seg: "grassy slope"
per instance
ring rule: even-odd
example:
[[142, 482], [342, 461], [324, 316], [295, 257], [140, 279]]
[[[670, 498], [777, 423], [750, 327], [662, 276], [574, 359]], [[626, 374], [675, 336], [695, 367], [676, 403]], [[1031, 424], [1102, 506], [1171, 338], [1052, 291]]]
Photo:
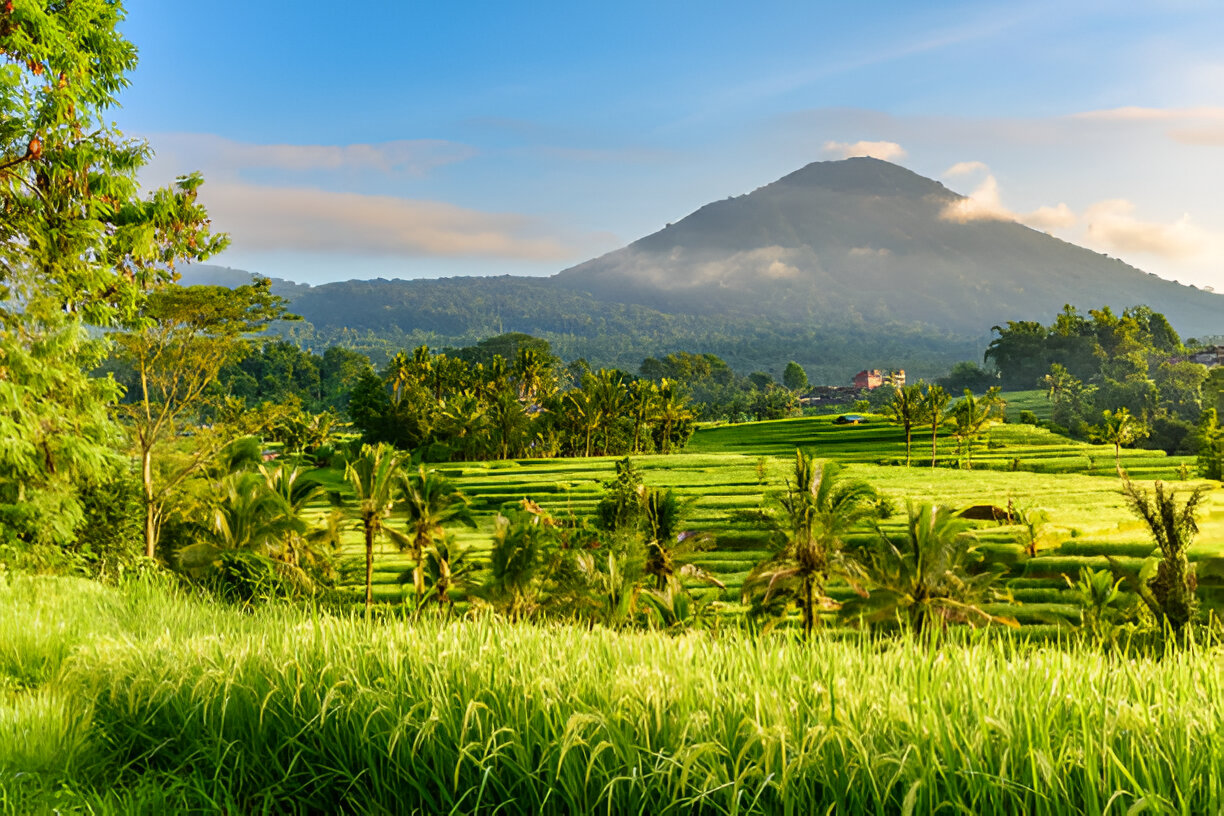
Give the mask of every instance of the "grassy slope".
[[[1107, 567], [1109, 554], [1134, 571], [1151, 548], [1145, 529], [1126, 509], [1119, 493], [1111, 448], [1072, 442], [1031, 426], [1005, 425], [993, 428], [989, 445], [974, 454], [975, 470], [878, 465], [904, 458], [904, 443], [900, 430], [877, 417], [862, 426], [836, 426], [828, 416], [700, 429], [684, 454], [634, 458], [648, 484], [674, 488], [692, 502], [687, 526], [716, 534], [717, 548], [695, 556], [692, 561], [718, 574], [728, 587], [717, 600], [736, 605], [742, 581], [754, 565], [770, 555], [771, 535], [753, 515], [783, 487], [797, 445], [846, 463], [851, 475], [867, 480], [892, 499], [902, 513], [905, 500], [932, 500], [959, 507], [975, 504], [1042, 508], [1049, 513], [1053, 529], [1061, 544], [1028, 561], [1015, 541], [1019, 528], [984, 524], [978, 535], [989, 557], [1008, 564], [1015, 582], [1014, 598], [1029, 603], [1061, 603], [1055, 612], [1073, 617], [1062, 575], [1076, 576], [1080, 566]], [[610, 458], [463, 463], [440, 466], [474, 501], [479, 527], [456, 530], [459, 540], [481, 552], [489, 546], [495, 514], [502, 504], [529, 497], [556, 514], [590, 514], [617, 460]], [[1224, 554], [1224, 492], [1214, 490], [1206, 502], [1196, 557]], [[1123, 451], [1123, 465], [1137, 478], [1175, 479], [1183, 459], [1143, 450]], [[393, 601], [404, 597], [396, 578], [413, 563], [404, 555], [384, 551], [375, 563], [376, 598]], [[358, 580], [359, 540], [353, 532], [345, 542], [354, 588]], [[1001, 608], [1028, 621], [1048, 621], [1050, 608]], [[915, 462], [929, 455], [929, 437], [914, 442]], [[953, 441], [940, 438], [939, 456], [953, 457]], [[884, 528], [899, 530], [900, 512]], [[758, 462], [765, 468], [765, 484], [758, 481]], [[1015, 458], [1025, 470], [1008, 471]]]
[[0, 813], [558, 813], [690, 814], [967, 812], [1036, 814], [1152, 812], [1217, 813], [1224, 804], [1224, 666], [1217, 649], [1193, 648], [1160, 658], [1117, 659], [1071, 643], [1048, 647], [973, 636], [930, 647], [908, 639], [745, 637], [731, 631], [719, 637], [508, 624], [501, 621], [363, 620], [277, 605], [244, 612], [137, 583], [118, 590], [79, 580], [0, 576]]

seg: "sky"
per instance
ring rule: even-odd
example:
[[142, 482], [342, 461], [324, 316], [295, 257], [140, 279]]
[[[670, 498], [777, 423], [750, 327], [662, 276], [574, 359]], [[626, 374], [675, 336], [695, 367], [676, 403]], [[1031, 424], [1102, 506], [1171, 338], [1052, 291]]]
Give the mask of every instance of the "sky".
[[140, 50], [140, 64], [112, 117], [127, 134], [147, 139], [156, 153], [141, 179], [150, 188], [197, 169], [206, 175], [201, 197], [233, 244], [213, 262], [301, 282], [470, 275], [550, 275], [660, 229], [707, 203], [751, 191], [814, 161], [868, 155], [894, 161], [970, 197], [958, 217], [1014, 219], [1162, 276], [1224, 293], [1224, 6], [1215, 2], [858, 2], [675, 2], [555, 3], [270, 0], [126, 0], [125, 34]]

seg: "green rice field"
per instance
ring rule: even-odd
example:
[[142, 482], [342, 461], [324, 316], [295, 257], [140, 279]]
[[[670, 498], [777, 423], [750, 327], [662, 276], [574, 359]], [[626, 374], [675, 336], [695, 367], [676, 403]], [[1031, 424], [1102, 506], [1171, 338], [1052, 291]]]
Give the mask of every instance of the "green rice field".
[[77, 579], [0, 576], [0, 813], [704, 814], [951, 813], [1049, 814], [1218, 813], [1224, 806], [1224, 666], [1218, 646], [1196, 645], [1153, 657], [1119, 658], [1073, 642], [1042, 645], [962, 630], [940, 644], [856, 635], [803, 642], [786, 633], [751, 638], [733, 631], [681, 635], [507, 623], [491, 617], [466, 620], [363, 618], [275, 604], [244, 612], [137, 580], [117, 589]]
[[[905, 457], [902, 431], [877, 416], [864, 425], [834, 425], [830, 416], [701, 428], [683, 454], [634, 458], [646, 484], [674, 488], [691, 503], [686, 527], [713, 533], [716, 547], [692, 557], [692, 562], [717, 575], [726, 585], [726, 591], [699, 590], [730, 613], [739, 609], [741, 583], [753, 567], [771, 554], [774, 538], [759, 518], [789, 475], [796, 446], [845, 463], [850, 474], [868, 482], [891, 499], [896, 511], [883, 529], [899, 530], [907, 500], [930, 500], [958, 507], [983, 504], [1043, 509], [1050, 517], [1050, 545], [1029, 559], [1016, 541], [1020, 527], [983, 523], [976, 532], [987, 559], [1007, 565], [1009, 598], [993, 608], [1024, 623], [1055, 626], [1078, 621], [1079, 608], [1072, 604], [1065, 576], [1075, 578], [1081, 566], [1109, 568], [1109, 558], [1135, 574], [1153, 549], [1145, 527], [1123, 506], [1112, 447], [1081, 444], [1029, 425], [996, 425], [974, 456], [973, 470], [929, 466], [930, 436], [914, 440], [914, 468], [893, 465]], [[531, 498], [556, 516], [591, 514], [600, 497], [603, 482], [613, 477], [615, 458], [460, 463], [438, 466], [473, 499], [477, 529], [456, 528], [457, 539], [479, 552], [489, 547], [495, 515], [503, 504]], [[1193, 460], [1152, 451], [1123, 449], [1122, 464], [1135, 479], [1162, 479], [1179, 485], [1179, 468], [1193, 469]], [[1213, 489], [1204, 504], [1194, 558], [1224, 557], [1224, 491]], [[375, 598], [396, 603], [410, 592], [398, 579], [413, 563], [407, 556], [386, 550], [375, 561]], [[363, 557], [358, 536], [351, 532], [345, 551], [355, 597]], [[954, 464], [954, 440], [939, 438], [937, 454], [945, 464]], [[1010, 470], [1017, 459], [1022, 469]]]

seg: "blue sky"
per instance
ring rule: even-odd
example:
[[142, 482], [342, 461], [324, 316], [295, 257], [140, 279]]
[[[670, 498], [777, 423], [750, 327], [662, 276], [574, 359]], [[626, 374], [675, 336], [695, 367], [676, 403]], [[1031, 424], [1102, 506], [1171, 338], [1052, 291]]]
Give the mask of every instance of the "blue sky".
[[1224, 11], [1206, 2], [899, 3], [695, 2], [544, 3], [270, 2], [127, 0], [126, 34], [140, 49], [141, 63], [115, 117], [126, 132], [149, 139], [158, 154], [145, 177], [153, 185], [198, 168], [208, 179], [203, 198], [234, 242], [218, 263], [309, 282], [362, 277], [427, 277], [473, 274], [549, 274], [659, 229], [712, 200], [747, 192], [812, 161], [867, 154], [895, 161], [972, 197], [965, 218], [1014, 218], [1159, 274], [1224, 291], [1224, 128]]

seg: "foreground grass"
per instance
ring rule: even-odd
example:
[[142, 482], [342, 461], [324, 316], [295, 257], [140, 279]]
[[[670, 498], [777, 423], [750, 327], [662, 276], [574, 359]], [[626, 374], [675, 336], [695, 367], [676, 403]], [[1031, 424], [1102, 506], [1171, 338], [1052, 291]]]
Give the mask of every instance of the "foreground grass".
[[1119, 660], [1073, 645], [1051, 647], [980, 636], [935, 648], [905, 640], [819, 639], [808, 645], [790, 639], [591, 631], [561, 626], [514, 626], [498, 621], [365, 621], [276, 607], [243, 614], [140, 584], [114, 591], [76, 580], [10, 577], [0, 582], [0, 805], [6, 811], [173, 812], [536, 813], [797, 813], [828, 812], [1123, 813], [1138, 805], [1155, 812], [1206, 813], [1224, 808], [1224, 668], [1219, 650], [1198, 647], [1158, 659]]

